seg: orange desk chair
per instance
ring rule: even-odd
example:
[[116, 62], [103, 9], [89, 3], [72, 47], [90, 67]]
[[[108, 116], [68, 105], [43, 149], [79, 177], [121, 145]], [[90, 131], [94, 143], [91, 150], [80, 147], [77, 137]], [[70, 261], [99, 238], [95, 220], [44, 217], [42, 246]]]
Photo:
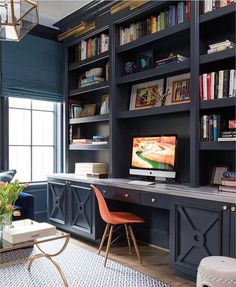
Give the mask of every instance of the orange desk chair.
[[142, 264], [140, 255], [138, 247], [133, 230], [131, 224], [134, 223], [144, 223], [144, 220], [134, 214], [126, 212], [110, 212], [108, 208], [104, 198], [98, 188], [93, 185], [91, 185], [98, 201], [99, 209], [100, 214], [102, 218], [106, 223], [105, 231], [104, 231], [99, 248], [98, 253], [99, 255], [100, 253], [102, 248], [106, 237], [109, 232], [109, 234], [108, 241], [106, 249], [104, 266], [106, 267], [107, 260], [110, 247], [111, 246], [112, 236], [114, 226], [123, 224], [125, 227], [126, 234], [130, 255], [131, 253], [131, 245], [130, 234], [134, 245], [137, 256], [140, 262], [140, 264]]

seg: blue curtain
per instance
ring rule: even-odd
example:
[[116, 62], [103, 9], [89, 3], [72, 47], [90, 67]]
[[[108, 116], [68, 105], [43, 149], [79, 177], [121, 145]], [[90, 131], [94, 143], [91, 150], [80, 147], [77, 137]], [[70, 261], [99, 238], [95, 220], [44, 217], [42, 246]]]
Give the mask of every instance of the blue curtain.
[[63, 45], [57, 42], [30, 35], [28, 35], [19, 42], [2, 42], [2, 96], [7, 97], [16, 97], [55, 101], [59, 102], [63, 101], [64, 60], [63, 49]]

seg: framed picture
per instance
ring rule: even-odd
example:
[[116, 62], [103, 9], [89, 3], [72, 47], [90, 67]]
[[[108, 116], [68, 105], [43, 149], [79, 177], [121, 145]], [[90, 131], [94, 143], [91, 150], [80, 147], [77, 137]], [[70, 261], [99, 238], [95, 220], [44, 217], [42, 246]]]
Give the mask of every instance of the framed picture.
[[216, 186], [221, 185], [221, 179], [223, 175], [224, 172], [229, 170], [229, 165], [215, 165], [213, 169], [210, 185]]
[[163, 93], [164, 81], [165, 80], [161, 79], [160, 80], [152, 81], [135, 85], [132, 86], [130, 102], [130, 110], [135, 110], [149, 108], [154, 107], [161, 106], [163, 102]]
[[84, 106], [80, 114], [80, 117], [86, 117], [95, 115], [96, 109], [96, 104], [87, 104], [89, 105], [84, 105]]
[[167, 96], [166, 99], [165, 103], [166, 105], [183, 103], [185, 102], [189, 102], [190, 100], [190, 73], [185, 73], [187, 74], [183, 74], [167, 78], [166, 91]]
[[138, 69], [138, 71], [142, 71], [152, 68], [152, 57], [145, 55], [138, 55], [137, 58], [137, 65], [136, 65]]

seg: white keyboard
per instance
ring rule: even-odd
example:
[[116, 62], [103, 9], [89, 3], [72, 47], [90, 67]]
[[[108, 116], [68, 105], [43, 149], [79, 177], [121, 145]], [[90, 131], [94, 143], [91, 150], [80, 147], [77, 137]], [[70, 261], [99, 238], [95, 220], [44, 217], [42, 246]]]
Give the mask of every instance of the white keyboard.
[[155, 182], [151, 182], [138, 180], [132, 180], [134, 181], [129, 181], [128, 184], [141, 185], [145, 186], [155, 184]]

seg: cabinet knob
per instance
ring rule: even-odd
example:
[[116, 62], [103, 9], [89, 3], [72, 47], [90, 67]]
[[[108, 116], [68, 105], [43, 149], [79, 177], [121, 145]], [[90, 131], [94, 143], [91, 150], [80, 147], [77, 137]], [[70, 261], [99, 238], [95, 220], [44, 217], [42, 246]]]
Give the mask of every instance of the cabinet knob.
[[130, 196], [126, 193], [124, 194], [125, 198], [128, 198]]
[[225, 204], [223, 207], [223, 210], [227, 210], [228, 208], [227, 204], [226, 206]]
[[153, 198], [152, 197], [151, 202], [155, 203], [153, 202], [156, 202], [156, 200], [157, 199]]
[[232, 212], [235, 212], [236, 211], [236, 207], [234, 206], [232, 206], [231, 209]]
[[107, 193], [106, 190], [102, 190], [102, 191], [105, 195]]

